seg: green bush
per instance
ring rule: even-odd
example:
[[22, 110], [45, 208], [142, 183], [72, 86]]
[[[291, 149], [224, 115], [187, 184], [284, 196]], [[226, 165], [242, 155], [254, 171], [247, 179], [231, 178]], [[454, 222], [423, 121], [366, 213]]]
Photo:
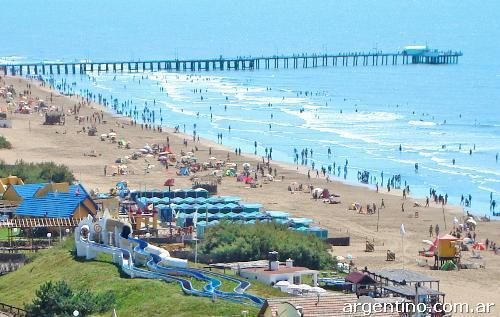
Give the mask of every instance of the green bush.
[[278, 251], [280, 261], [284, 261], [289, 258], [293, 259], [295, 264], [299, 266], [304, 266], [313, 269], [330, 268], [333, 263], [332, 257], [328, 252], [329, 246], [314, 235], [291, 231], [286, 226], [274, 223], [258, 223], [254, 225], [250, 225], [222, 223], [218, 225], [208, 228], [205, 234], [206, 238], [201, 245], [201, 252], [207, 255], [215, 261], [221, 262], [249, 261], [266, 259], [269, 251]]
[[43, 317], [64, 316], [73, 316], [73, 312], [76, 310], [83, 316], [89, 315], [95, 313], [102, 313], [111, 309], [115, 301], [114, 295], [110, 292], [99, 294], [93, 294], [87, 290], [74, 292], [65, 281], [53, 282], [50, 281], [40, 286], [36, 293], [36, 297], [31, 304], [26, 304], [25, 309], [29, 316]]
[[8, 141], [7, 140], [4, 136], [0, 136], [0, 149], [11, 149], [12, 147], [10, 142]]
[[62, 182], [74, 182], [74, 176], [67, 166], [55, 164], [54, 162], [29, 163], [19, 160], [13, 165], [9, 165], [2, 161], [0, 161], [0, 177], [5, 177], [12, 175], [19, 177], [26, 183], [55, 182], [57, 183]]

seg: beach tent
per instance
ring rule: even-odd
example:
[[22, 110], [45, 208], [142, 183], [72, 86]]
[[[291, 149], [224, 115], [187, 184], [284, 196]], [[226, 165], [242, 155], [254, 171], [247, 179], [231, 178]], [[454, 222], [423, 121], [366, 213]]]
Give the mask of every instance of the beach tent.
[[256, 212], [260, 211], [260, 208], [262, 208], [262, 204], [241, 204], [245, 212], [251, 212], [256, 211]]
[[188, 176], [190, 175], [188, 167], [181, 167], [179, 171], [178, 175], [183, 176]]
[[203, 197], [198, 197], [194, 199], [194, 202], [198, 204], [204, 204], [206, 202], [207, 198]]
[[301, 218], [289, 218], [291, 221], [291, 225], [295, 227], [306, 226], [307, 226], [314, 221], [313, 220], [309, 218], [305, 218], [299, 217]]
[[287, 212], [279, 211], [266, 211], [265, 213], [270, 217], [274, 219], [282, 218], [283, 219], [287, 218], [291, 215]]
[[198, 188], [190, 190], [189, 195], [190, 197], [199, 198], [208, 198], [209, 194], [208, 190], [207, 190], [203, 188]]
[[175, 197], [186, 198], [187, 196], [187, 194], [186, 189], [177, 189], [173, 191], [175, 196]]
[[224, 207], [227, 208], [235, 209], [235, 208], [239, 207], [239, 205], [231, 202], [227, 203], [226, 203]]
[[176, 198], [172, 198], [171, 201], [172, 203], [179, 204], [184, 203], [184, 198], [178, 197], [174, 197]]
[[222, 202], [229, 203], [235, 203], [241, 200], [241, 198], [236, 196], [221, 196], [220, 198], [224, 201]]

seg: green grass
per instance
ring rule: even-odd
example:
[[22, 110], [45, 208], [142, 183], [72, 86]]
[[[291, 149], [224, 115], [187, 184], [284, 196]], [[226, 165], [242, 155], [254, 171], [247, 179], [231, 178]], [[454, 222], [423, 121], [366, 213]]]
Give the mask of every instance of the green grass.
[[[0, 241], [9, 239], [8, 238], [8, 236], [9, 230], [6, 228], [0, 228]], [[13, 236], [19, 236], [20, 232], [20, 230], [18, 229], [14, 229], [12, 233]]]
[[[0, 291], [2, 302], [20, 307], [32, 301], [39, 286], [50, 280], [56, 281], [65, 280], [71, 287], [88, 289], [95, 292], [113, 291], [116, 297], [116, 309], [118, 316], [241, 316], [241, 310], [248, 310], [251, 317], [257, 314], [258, 308], [225, 301], [220, 299], [213, 303], [211, 299], [185, 295], [177, 283], [167, 283], [159, 280], [137, 279], [131, 279], [124, 275], [117, 266], [112, 263], [110, 257], [103, 255], [94, 260], [88, 261], [73, 258], [74, 242], [69, 239], [51, 249], [41, 251], [32, 257], [32, 262], [24, 266], [17, 271], [0, 277]], [[265, 297], [269, 295], [284, 295], [271, 287], [258, 283], [252, 283], [249, 293]], [[228, 291], [233, 289], [235, 285], [227, 283], [222, 290]], [[194, 284], [197, 286], [204, 285], [198, 281]], [[96, 316], [110, 316], [108, 313]]]

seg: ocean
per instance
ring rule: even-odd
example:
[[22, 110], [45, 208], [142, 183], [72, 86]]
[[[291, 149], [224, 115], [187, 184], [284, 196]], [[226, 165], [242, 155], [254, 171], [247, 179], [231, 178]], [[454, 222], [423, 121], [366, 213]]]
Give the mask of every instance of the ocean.
[[496, 14], [500, 8], [500, 3], [493, 1], [438, 1], [292, 1], [255, 1], [251, 3], [228, 1], [150, 1], [143, 3], [120, 1], [52, 1], [45, 3], [21, 0], [9, 3], [10, 14], [4, 15], [0, 21], [4, 44], [0, 48], [0, 61], [74, 61], [86, 59], [97, 61], [125, 59], [213, 57], [361, 51], [397, 51], [410, 44], [426, 44], [435, 49], [464, 51], [458, 65], [420, 65], [336, 67], [300, 69], [276, 69], [252, 71], [166, 72], [123, 74], [105, 73], [47, 78], [58, 84], [64, 79], [73, 92], [100, 94], [112, 103], [110, 110], [117, 112], [134, 111], [141, 122], [144, 107], [148, 109], [145, 119], [151, 120], [154, 111], [155, 122], [216, 141], [222, 133], [222, 144], [254, 154], [256, 141], [259, 156], [272, 147], [273, 159], [291, 162], [305, 148], [314, 150], [307, 164], [335, 168], [332, 177], [356, 184], [358, 172], [369, 171], [372, 185], [394, 175], [401, 175], [402, 185], [406, 182], [415, 196], [425, 197], [433, 187], [440, 194], [448, 194], [450, 203], [460, 203], [461, 195], [473, 197], [467, 210], [479, 215], [490, 215], [490, 195], [498, 201], [500, 190], [500, 171], [496, 156], [500, 151], [500, 71], [499, 52], [500, 27]]

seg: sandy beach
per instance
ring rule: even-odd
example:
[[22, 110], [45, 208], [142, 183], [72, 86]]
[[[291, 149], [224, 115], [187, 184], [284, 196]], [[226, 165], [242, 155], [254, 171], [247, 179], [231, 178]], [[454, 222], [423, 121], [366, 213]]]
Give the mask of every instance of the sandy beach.
[[[414, 201], [425, 206], [425, 200], [411, 197], [404, 199], [399, 191], [386, 192], [384, 188], [378, 193], [373, 189], [350, 185], [335, 181], [329, 183], [323, 178], [315, 178], [315, 171], [309, 181], [305, 169], [291, 164], [271, 161], [271, 166], [277, 169], [276, 181], [263, 183], [262, 187], [252, 188], [229, 177], [224, 177], [219, 189], [219, 195], [234, 195], [242, 197], [245, 201], [262, 203], [265, 209], [288, 211], [293, 215], [312, 218], [318, 224], [328, 229], [331, 236], [351, 236], [351, 245], [347, 247], [333, 247], [332, 253], [336, 255], [353, 255], [355, 265], [360, 269], [366, 267], [371, 270], [387, 267], [408, 268], [439, 278], [447, 302], [466, 302], [470, 304], [481, 302], [495, 302], [500, 275], [500, 258], [489, 251], [483, 252], [482, 269], [453, 271], [434, 271], [417, 266], [418, 251], [424, 248], [423, 239], [429, 239], [429, 226], [439, 224], [442, 233], [452, 232], [452, 219], [465, 216], [461, 206], [446, 205], [443, 209], [431, 201], [430, 208], [414, 207]], [[44, 116], [37, 113], [29, 114], [9, 113], [13, 128], [0, 130], [14, 148], [0, 151], [0, 158], [9, 164], [21, 159], [30, 162], [52, 161], [69, 166], [78, 180], [89, 190], [98, 188], [102, 192], [106, 192], [121, 180], [126, 180], [131, 188], [161, 188], [166, 178], [175, 178], [175, 188], [191, 187], [190, 177], [177, 176], [175, 168], [166, 169], [155, 160], [148, 162], [154, 166], [145, 174], [146, 159], [131, 160], [127, 163], [130, 174], [121, 176], [104, 176], [104, 167], [116, 165], [115, 160], [130, 154], [148, 144], [166, 144], [168, 136], [173, 152], [194, 150], [200, 162], [207, 161], [211, 155], [223, 160], [228, 158], [240, 166], [244, 161], [254, 166], [263, 159], [250, 154], [235, 156], [234, 150], [204, 139], [194, 143], [191, 136], [175, 133], [173, 129], [165, 129], [161, 132], [141, 129], [141, 125], [131, 126], [130, 119], [114, 116], [106, 112], [106, 108], [94, 103], [82, 107], [79, 115], [85, 117], [95, 112], [104, 112], [102, 123], [97, 125], [97, 136], [89, 136], [81, 130], [91, 123], [79, 123], [74, 116], [67, 113], [82, 98], [63, 96], [42, 86], [39, 82], [15, 77], [2, 78], [0, 86], [13, 84], [18, 93], [27, 89], [27, 83], [31, 84], [31, 97], [38, 97], [59, 108], [63, 107], [67, 115], [65, 125], [43, 126]], [[319, 200], [314, 200], [309, 193], [296, 192], [292, 195], [287, 189], [291, 182], [326, 188], [340, 196], [340, 204], [326, 204]], [[478, 239], [500, 240], [499, 222], [479, 222], [476, 231]], [[347, 208], [356, 201], [364, 206], [375, 203], [380, 211], [379, 227], [377, 232], [377, 214], [372, 215], [360, 214]], [[100, 133], [115, 131], [119, 139], [130, 141], [131, 149], [119, 149], [117, 144], [99, 140]], [[374, 241], [375, 252], [365, 253], [365, 240]], [[386, 250], [395, 251], [396, 261], [386, 262]], [[404, 238], [404, 251], [401, 244], [400, 224], [405, 226], [407, 234]], [[471, 261], [469, 252], [462, 252], [462, 261]], [[5, 107], [5, 99], [0, 99], [0, 108]], [[380, 209], [382, 198], [386, 208]], [[183, 146], [184, 139], [189, 143]], [[403, 203], [405, 211], [400, 210]], [[88, 156], [92, 152], [97, 156]], [[416, 219], [415, 211], [420, 215]], [[430, 264], [434, 258], [428, 258]]]

